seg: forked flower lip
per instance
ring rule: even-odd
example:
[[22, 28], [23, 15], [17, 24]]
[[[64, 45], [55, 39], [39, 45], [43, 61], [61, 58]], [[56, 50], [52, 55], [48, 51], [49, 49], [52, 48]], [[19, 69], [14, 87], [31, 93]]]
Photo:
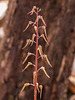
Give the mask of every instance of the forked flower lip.
[[42, 67], [37, 70], [38, 73], [40, 70], [44, 70], [43, 71], [48, 78], [50, 78], [50, 77], [47, 73], [45, 69], [46, 68], [42, 66]]
[[20, 95], [22, 93], [25, 88], [25, 87], [29, 86], [33, 86], [34, 88], [34, 84], [30, 83], [25, 83], [20, 92]]
[[24, 69], [23, 68], [22, 72], [25, 70], [31, 65], [36, 66], [30, 62], [28, 62], [28, 63]]
[[24, 64], [28, 58], [28, 57], [32, 55], [35, 56], [37, 56], [33, 53], [28, 52], [27, 55], [22, 64]]

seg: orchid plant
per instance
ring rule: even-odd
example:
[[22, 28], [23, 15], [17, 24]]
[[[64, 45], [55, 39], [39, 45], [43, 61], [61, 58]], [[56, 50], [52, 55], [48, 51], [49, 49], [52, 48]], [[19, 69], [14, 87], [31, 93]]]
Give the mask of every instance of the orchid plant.
[[[28, 67], [32, 65], [33, 67], [34, 65], [33, 79], [33, 83], [25, 83], [23, 87], [23, 88], [22, 88], [20, 93], [22, 93], [22, 92], [24, 89], [26, 87], [30, 85], [34, 87], [34, 100], [37, 100], [37, 90], [40, 94], [40, 99], [42, 95], [42, 90], [43, 86], [41, 84], [40, 86], [38, 82], [37, 81], [37, 75], [40, 70], [42, 70], [49, 79], [50, 77], [47, 73], [45, 69], [45, 67], [41, 66], [43, 67], [38, 68], [38, 61], [40, 57], [43, 61], [44, 58], [51, 67], [52, 67], [52, 66], [48, 59], [47, 55], [43, 54], [42, 47], [42, 46], [38, 44], [39, 39], [42, 38], [43, 38], [48, 45], [49, 45], [48, 40], [47, 34], [46, 31], [46, 26], [47, 26], [42, 16], [38, 14], [40, 13], [39, 12], [42, 10], [38, 8], [39, 7], [33, 6], [32, 10], [27, 14], [33, 15], [34, 12], [36, 15], [36, 19], [33, 23], [33, 21], [29, 21], [27, 27], [23, 30], [26, 31], [30, 25], [32, 25], [34, 29], [35, 33], [32, 35], [32, 39], [27, 39], [26, 41], [26, 45], [22, 48], [24, 49], [29, 45], [31, 45], [32, 46], [34, 42], [36, 45], [36, 54], [29, 52], [28, 52], [26, 57], [23, 62], [23, 65], [25, 63], [29, 56], [35, 56], [35, 64], [34, 64], [30, 62], [28, 62], [28, 63], [24, 69], [21, 71], [25, 71]], [[39, 35], [39, 32], [38, 32], [40, 28], [45, 31], [44, 32], [44, 33], [41, 34], [43, 35]], [[39, 26], [38, 23], [39, 19], [40, 20], [43, 22], [43, 26]], [[34, 40], [36, 37], [36, 41]]]

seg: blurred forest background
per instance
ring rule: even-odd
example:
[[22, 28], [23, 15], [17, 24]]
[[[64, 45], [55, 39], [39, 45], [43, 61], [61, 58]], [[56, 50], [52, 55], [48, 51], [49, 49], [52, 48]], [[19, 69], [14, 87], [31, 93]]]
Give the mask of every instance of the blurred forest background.
[[[30, 25], [29, 29], [24, 32], [23, 31], [30, 20], [35, 20], [35, 13], [32, 17], [26, 14], [31, 10], [34, 5], [40, 8], [41, 8], [40, 16], [41, 15], [42, 15], [47, 25], [47, 32], [48, 36], [49, 46], [47, 46], [43, 40], [42, 38], [39, 42], [39, 44], [41, 44], [43, 48], [43, 52], [48, 55], [48, 57], [53, 67], [52, 68], [44, 61], [39, 60], [38, 67], [42, 66], [47, 66], [46, 69], [51, 78], [49, 80], [41, 71], [38, 75], [38, 83], [43, 85], [43, 91], [41, 100], [75, 100], [75, 51], [75, 0], [8, 0], [0, 0], [0, 100], [33, 100], [33, 87], [30, 86], [25, 88], [25, 89], [20, 96], [19, 93], [22, 87], [25, 82], [32, 82], [32, 74], [33, 70], [34, 70], [32, 66], [30, 67], [22, 73], [22, 69], [26, 66], [26, 62], [23, 66], [22, 63], [23, 61], [26, 56], [27, 52], [34, 52], [35, 54], [35, 44], [31, 47], [28, 46], [25, 50], [22, 50], [22, 48], [25, 44], [26, 43], [26, 39], [31, 38], [34, 31]], [[34, 63], [34, 57], [29, 57], [27, 61], [32, 61], [30, 62]], [[38, 99], [36, 100], [40, 100], [39, 95], [38, 93]], [[39, 34], [40, 34], [44, 31], [40, 31]], [[41, 26], [41, 21], [40, 24]]]

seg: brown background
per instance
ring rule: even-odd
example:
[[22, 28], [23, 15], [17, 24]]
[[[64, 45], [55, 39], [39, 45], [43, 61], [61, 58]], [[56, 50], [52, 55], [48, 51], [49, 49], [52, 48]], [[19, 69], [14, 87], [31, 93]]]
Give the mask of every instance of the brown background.
[[[50, 68], [50, 66], [44, 61], [39, 60], [38, 67], [43, 66], [41, 65], [46, 66], [47, 73], [52, 77], [49, 79], [44, 75], [42, 71], [39, 72], [38, 77], [38, 83], [43, 85], [43, 91], [42, 98], [41, 100], [68, 100], [69, 96], [70, 96], [68, 92], [68, 78], [70, 74], [72, 66], [72, 62], [74, 57], [73, 51], [75, 50], [75, 0], [10, 0], [9, 2], [9, 6], [7, 11], [6, 16], [4, 23], [5, 35], [1, 42], [0, 43], [0, 100], [33, 100], [33, 87], [29, 86], [28, 88], [27, 86], [25, 90], [20, 96], [19, 93], [22, 87], [25, 82], [32, 82], [32, 73], [34, 69], [32, 66], [22, 73], [22, 69], [26, 66], [27, 62], [23, 65], [22, 64], [23, 61], [28, 51], [36, 53], [35, 52], [35, 45], [34, 45], [31, 47], [28, 46], [25, 50], [22, 50], [22, 48], [25, 44], [26, 43], [26, 39], [31, 38], [32, 35], [34, 31], [30, 25], [29, 29], [24, 32], [23, 31], [27, 24], [29, 20], [34, 20], [36, 15], [30, 16], [26, 14], [31, 10], [34, 5], [37, 6], [42, 9], [41, 13], [40, 13], [43, 17], [47, 25], [47, 32], [48, 36], [49, 46], [47, 46], [43, 40], [42, 38], [39, 42], [39, 44], [41, 44], [43, 48], [43, 52], [48, 55], [48, 57], [53, 67], [54, 68]], [[34, 57], [29, 57], [27, 61], [30, 61], [34, 63]], [[60, 76], [59, 73], [60, 75], [60, 70], [62, 66], [62, 65], [64, 65], [63, 71], [62, 71]], [[64, 59], [64, 64], [61, 63]], [[39, 98], [39, 93], [38, 96], [38, 100], [40, 100]], [[41, 34], [41, 31], [38, 33]], [[41, 26], [41, 21], [40, 24]]]

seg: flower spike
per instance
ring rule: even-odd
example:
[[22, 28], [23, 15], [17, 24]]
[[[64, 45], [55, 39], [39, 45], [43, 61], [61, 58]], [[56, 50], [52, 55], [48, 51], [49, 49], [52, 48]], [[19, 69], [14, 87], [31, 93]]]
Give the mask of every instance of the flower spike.
[[42, 92], [43, 86], [41, 85], [39, 85], [40, 91], [40, 98], [41, 100]]
[[29, 56], [34, 55], [33, 53], [28, 52], [26, 57], [23, 62], [23, 64], [24, 64], [26, 60], [27, 60]]
[[29, 39], [27, 39], [26, 42], [26, 44], [22, 49], [26, 48], [30, 43], [33, 43], [33, 41]]
[[42, 57], [44, 57], [49, 65], [52, 67], [52, 66], [47, 57], [48, 56], [44, 54]]
[[42, 66], [42, 67], [38, 69], [38, 71], [41, 70], [43, 70], [45, 74], [49, 79], [50, 77], [47, 73], [45, 69], [46, 68]]
[[44, 37], [43, 38], [48, 45], [49, 45], [49, 44], [44, 35], [43, 33], [40, 37]]
[[40, 44], [38, 48], [40, 56], [42, 57], [43, 54], [42, 50], [42, 46]]
[[30, 62], [28, 62], [28, 63], [24, 69], [23, 68], [22, 72], [26, 69], [31, 65], [36, 66]]
[[24, 30], [23, 32], [27, 30], [30, 25], [34, 23], [31, 21], [30, 20], [27, 26]]
[[27, 14], [33, 15], [34, 12], [37, 13], [35, 12], [36, 6], [33, 6], [32, 10]]
[[[30, 25], [33, 26], [35, 32], [32, 36], [32, 39], [28, 39], [26, 40], [26, 44], [25, 45], [22, 49], [26, 48], [28, 45], [32, 46], [34, 42], [36, 44], [35, 53], [35, 54], [28, 52], [23, 62], [23, 64], [26, 62], [29, 56], [34, 55], [35, 57], [35, 66], [33, 63], [29, 62], [27, 64], [22, 71], [22, 72], [28, 68], [30, 66], [34, 66], [35, 68], [33, 74], [33, 84], [29, 83], [25, 83], [20, 93], [23, 91], [26, 86], [32, 85], [34, 88], [34, 100], [38, 99], [37, 98], [37, 92], [40, 93], [40, 98], [41, 100], [43, 86], [38, 84], [38, 73], [41, 69], [42, 70], [46, 77], [50, 78], [50, 77], [47, 73], [45, 67], [41, 66], [38, 70], [38, 60], [40, 57], [43, 61], [43, 59], [47, 61], [48, 64], [52, 67], [47, 57], [47, 55], [43, 54], [42, 46], [40, 45], [39, 44], [39, 39], [42, 37], [47, 44], [49, 45], [48, 40], [47, 34], [46, 31], [46, 26], [47, 26], [43, 18], [43, 16], [39, 15], [39, 12], [42, 10], [38, 8], [39, 7], [33, 6], [33, 7], [29, 13], [26, 14], [33, 15], [35, 13], [36, 14], [36, 18], [35, 21], [29, 21], [26, 27], [23, 32], [27, 30], [30, 26]], [[39, 20], [42, 22], [43, 26], [39, 26]], [[42, 34], [38, 33], [42, 30], [39, 29], [42, 29], [43, 33]]]
[[29, 83], [25, 83], [20, 92], [21, 93], [22, 93], [25, 87], [30, 85], [33, 86], [35, 85]]

